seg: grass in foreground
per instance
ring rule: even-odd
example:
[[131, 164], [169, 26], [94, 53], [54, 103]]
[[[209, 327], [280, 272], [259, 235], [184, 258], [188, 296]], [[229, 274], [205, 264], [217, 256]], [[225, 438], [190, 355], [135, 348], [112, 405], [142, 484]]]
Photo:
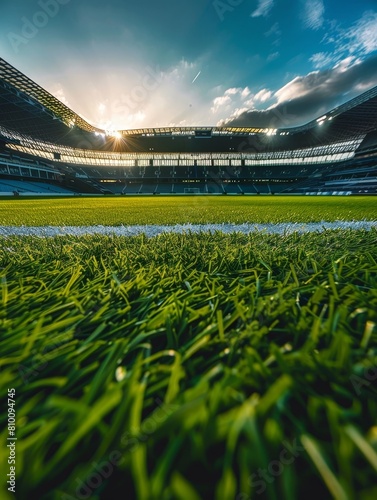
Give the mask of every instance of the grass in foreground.
[[30, 199], [24, 198], [0, 200], [0, 225], [33, 226], [95, 225], [97, 224], [113, 226], [143, 224], [182, 224], [188, 221], [193, 224], [218, 223], [245, 223], [316, 222], [342, 220], [377, 220], [377, 205], [375, 197], [295, 197], [263, 196], [259, 197], [225, 196], [218, 197], [202, 196], [174, 197], [112, 197], [90, 198], [86, 197], [49, 199]]
[[[163, 235], [153, 239], [108, 237], [8, 238], [1, 240], [1, 395], [10, 387], [16, 388], [17, 432], [17, 497], [47, 499], [98, 498], [126, 498], [195, 500], [199, 499], [300, 498], [304, 497], [376, 499], [377, 443], [377, 232], [330, 231], [321, 234], [291, 235]], [[1, 469], [5, 471], [7, 454], [3, 445], [0, 457]], [[7, 425], [2, 413], [1, 429]]]

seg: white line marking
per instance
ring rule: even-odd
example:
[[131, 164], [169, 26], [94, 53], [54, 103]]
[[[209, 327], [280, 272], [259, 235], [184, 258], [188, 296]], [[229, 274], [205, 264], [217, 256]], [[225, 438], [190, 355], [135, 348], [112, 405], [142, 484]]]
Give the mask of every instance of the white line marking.
[[164, 225], [141, 225], [119, 226], [104, 226], [100, 225], [92, 226], [43, 226], [39, 227], [19, 226], [0, 226], [0, 237], [15, 236], [34, 236], [45, 237], [64, 236], [68, 235], [79, 236], [94, 234], [104, 235], [133, 236], [144, 234], [149, 237], [153, 237], [165, 233], [195, 233], [206, 232], [212, 233], [218, 231], [228, 234], [237, 232], [245, 234], [255, 231], [264, 233], [287, 234], [297, 233], [320, 232], [338, 229], [370, 230], [377, 227], [377, 221], [363, 221], [339, 221], [331, 222], [303, 223], [253, 224], [252, 223], [236, 224], [225, 223], [223, 224], [188, 224]]

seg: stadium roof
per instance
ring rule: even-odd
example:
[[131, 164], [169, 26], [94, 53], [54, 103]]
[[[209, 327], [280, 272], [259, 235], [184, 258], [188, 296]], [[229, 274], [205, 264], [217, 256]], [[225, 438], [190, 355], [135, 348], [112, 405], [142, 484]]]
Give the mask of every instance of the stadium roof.
[[[99, 150], [136, 151], [156, 151], [181, 150], [200, 151], [213, 150], [217, 151], [234, 149], [237, 143], [231, 141], [234, 137], [241, 140], [247, 137], [251, 147], [275, 150], [280, 148], [305, 147], [332, 142], [365, 135], [369, 132], [377, 129], [377, 86], [301, 127], [278, 129], [267, 129], [248, 127], [180, 127], [146, 128], [133, 130], [107, 131], [93, 126], [43, 88], [5, 61], [0, 58], [0, 127], [8, 131], [37, 140], [78, 148]], [[252, 136], [275, 136], [271, 140], [253, 145]], [[188, 147], [187, 139], [212, 139], [208, 141], [193, 140]], [[177, 139], [174, 143], [171, 138]]]

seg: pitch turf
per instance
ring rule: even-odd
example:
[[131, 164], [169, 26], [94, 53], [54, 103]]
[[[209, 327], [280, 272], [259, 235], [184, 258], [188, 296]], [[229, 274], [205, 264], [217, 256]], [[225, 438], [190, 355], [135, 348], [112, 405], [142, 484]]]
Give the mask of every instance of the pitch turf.
[[19, 226], [74, 225], [78, 226], [99, 224], [104, 225], [162, 224], [181, 224], [189, 222], [193, 224], [214, 223], [245, 223], [314, 222], [344, 220], [377, 220], [377, 205], [375, 197], [329, 197], [309, 196], [303, 197], [255, 196], [251, 197], [233, 196], [207, 197], [200, 196], [180, 197], [124, 197], [97, 198], [85, 197], [45, 199], [33, 199], [25, 198], [0, 200], [0, 225], [6, 226], [13, 225]]
[[[1, 333], [0, 387], [4, 397], [9, 387], [16, 390], [17, 498], [61, 499], [84, 498], [196, 499], [303, 498], [376, 498], [377, 459], [377, 231], [352, 231], [338, 230], [300, 235], [238, 234], [166, 234], [154, 238], [102, 236], [40, 238], [36, 237], [0, 237]], [[328, 217], [349, 200], [364, 207], [363, 218], [374, 218], [372, 200], [348, 199], [327, 204]], [[1, 471], [7, 470], [8, 448], [1, 446]], [[1, 417], [3, 444], [6, 437], [6, 411]], [[114, 199], [100, 202], [126, 203], [130, 200]], [[279, 211], [274, 219], [288, 220]], [[21, 207], [25, 200], [15, 200], [14, 206]], [[230, 203], [223, 199], [209, 203]]]

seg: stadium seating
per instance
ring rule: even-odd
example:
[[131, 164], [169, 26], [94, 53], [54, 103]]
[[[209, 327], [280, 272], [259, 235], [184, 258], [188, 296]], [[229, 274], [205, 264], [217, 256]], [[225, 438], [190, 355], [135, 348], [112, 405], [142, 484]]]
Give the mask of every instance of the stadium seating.
[[36, 194], [52, 194], [50, 195], [59, 194], [72, 194], [72, 191], [65, 188], [59, 186], [46, 183], [34, 182], [19, 181], [15, 180], [1, 179], [0, 182], [0, 192], [5, 193], [13, 194], [15, 192], [21, 193]]
[[268, 195], [282, 193], [326, 193], [331, 191], [374, 194], [377, 180], [377, 86], [304, 125], [283, 129], [244, 127], [168, 127], [118, 131], [122, 141], [114, 141], [115, 136], [90, 124], [51, 95], [46, 103], [46, 91], [2, 59], [0, 69], [0, 181], [7, 192], [58, 194], [78, 193], [113, 194], [227, 194]]

